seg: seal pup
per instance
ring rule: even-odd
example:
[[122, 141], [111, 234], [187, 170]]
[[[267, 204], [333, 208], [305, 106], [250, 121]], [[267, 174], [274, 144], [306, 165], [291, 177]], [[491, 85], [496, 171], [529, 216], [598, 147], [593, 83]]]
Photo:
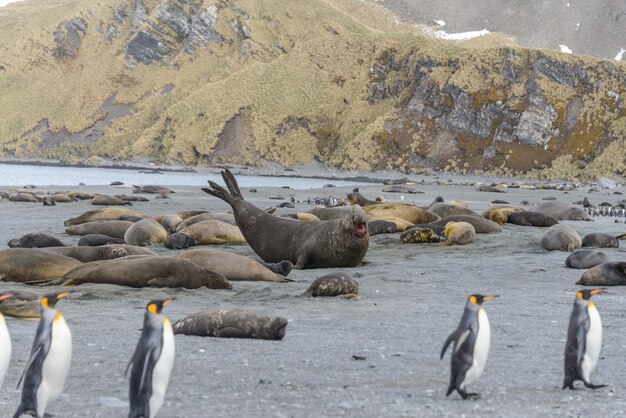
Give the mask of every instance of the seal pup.
[[173, 298], [163, 300], [154, 300], [149, 302], [146, 307], [142, 332], [133, 356], [125, 372], [132, 366], [129, 389], [130, 410], [128, 418], [151, 418], [155, 417], [162, 405], [169, 381], [174, 362], [175, 352], [175, 343], [173, 330], [169, 321], [162, 313], [163, 308], [171, 302]]
[[153, 219], [143, 219], [133, 224], [125, 231], [124, 240], [128, 244], [142, 247], [163, 242], [168, 237], [168, 233], [162, 225]]
[[397, 227], [395, 223], [390, 221], [382, 220], [373, 220], [368, 222], [368, 229], [370, 236], [374, 235], [383, 234], [393, 233], [397, 232]]
[[185, 234], [180, 232], [176, 232], [168, 237], [163, 243], [166, 248], [173, 249], [185, 249], [199, 244], [191, 237]]
[[581, 247], [582, 245], [582, 240], [576, 231], [570, 226], [562, 224], [556, 224], [549, 228], [542, 237], [540, 243], [543, 248], [549, 251], [559, 250], [562, 251], [571, 252]]
[[571, 254], [566, 258], [565, 263], [566, 267], [570, 268], [581, 269], [588, 269], [609, 261], [608, 256], [602, 252], [590, 250], [577, 250]]
[[444, 234], [446, 240], [436, 245], [444, 246], [457, 245], [463, 245], [468, 244], [474, 242], [476, 233], [474, 228], [471, 223], [465, 222], [448, 222], [445, 227]]
[[204, 336], [224, 338], [246, 338], [272, 340], [280, 340], [284, 337], [288, 323], [287, 319], [280, 317], [265, 317], [252, 312], [241, 309], [224, 309], [222, 310], [210, 310], [202, 311], [186, 317], [178, 321], [174, 325], [174, 334], [179, 334], [197, 336]]
[[60, 240], [50, 235], [42, 233], [29, 233], [17, 238], [12, 239], [6, 244], [11, 248], [36, 248], [53, 247], [57, 247], [66, 246]]
[[307, 290], [299, 296], [306, 297], [342, 296], [345, 298], [358, 298], [359, 286], [358, 282], [345, 272], [335, 272], [320, 277], [313, 281]]
[[11, 290], [10, 292], [12, 296], [10, 298], [0, 301], [0, 311], [3, 315], [13, 317], [25, 319], [36, 319], [40, 318], [41, 311], [40, 306], [40, 296], [38, 293], [27, 290]]
[[354, 267], [360, 264], [368, 249], [369, 239], [366, 214], [360, 206], [352, 206], [345, 218], [323, 222], [302, 222], [273, 216], [244, 200], [234, 177], [230, 171], [226, 170], [221, 173], [228, 190], [213, 182], [209, 182], [211, 189], [205, 188], [201, 190], [223, 200], [231, 206], [238, 226], [251, 248], [264, 262], [278, 262], [285, 260], [291, 261], [296, 269], [311, 268]]
[[606, 262], [593, 267], [583, 273], [580, 279], [576, 284], [588, 286], [607, 286], [626, 285], [626, 262]]
[[[2, 387], [10, 361], [12, 348], [11, 343], [10, 335], [3, 315], [0, 311], [0, 387]], [[0, 303], [3, 301], [12, 297], [12, 292], [4, 292], [0, 294]]]
[[494, 222], [495, 222], [499, 225], [503, 225], [508, 222], [509, 214], [522, 211], [521, 209], [517, 208], [507, 207], [509, 208], [497, 208], [493, 210], [489, 213], [489, 219]]
[[603, 233], [593, 232], [585, 235], [582, 240], [582, 246], [585, 247], [608, 248], [619, 248], [619, 240], [615, 237], [608, 234]]
[[590, 301], [591, 296], [604, 292], [604, 289], [587, 289], [578, 291], [570, 318], [564, 357], [564, 378], [563, 389], [568, 388], [573, 390], [575, 380], [581, 380], [589, 389], [598, 389], [607, 385], [595, 385], [590, 382], [590, 374], [596, 366], [598, 361], [602, 342], [602, 325], [600, 317], [594, 303]]
[[436, 233], [436, 232], [429, 228], [414, 227], [407, 230], [401, 234], [400, 238], [400, 242], [405, 243], [437, 243], [442, 241], [442, 237]]
[[59, 398], [63, 391], [70, 366], [72, 354], [72, 339], [70, 330], [61, 313], [55, 308], [58, 301], [69, 296], [72, 292], [63, 292], [44, 295], [41, 300], [41, 318], [38, 325], [31, 351], [30, 358], [20, 379], [18, 385], [23, 381], [21, 401], [13, 418], [17, 418], [26, 413], [39, 417], [43, 417], [48, 406]]
[[490, 324], [485, 310], [482, 306], [483, 302], [493, 299], [496, 295], [485, 296], [478, 294], [469, 296], [459, 325], [447, 338], [439, 355], [442, 360], [448, 347], [454, 341], [451, 359], [451, 368], [450, 381], [446, 396], [448, 396], [456, 389], [463, 399], [470, 397], [479, 397], [477, 393], [466, 393], [466, 387], [480, 377], [486, 363], [490, 345]]

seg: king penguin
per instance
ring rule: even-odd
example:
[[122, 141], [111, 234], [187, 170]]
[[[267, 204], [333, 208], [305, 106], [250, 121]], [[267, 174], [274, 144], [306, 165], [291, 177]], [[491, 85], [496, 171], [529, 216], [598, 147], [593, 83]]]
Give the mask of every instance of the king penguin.
[[175, 346], [173, 330], [171, 324], [161, 312], [173, 299], [164, 300], [154, 300], [149, 302], [146, 308], [142, 333], [133, 356], [128, 367], [132, 367], [129, 392], [130, 406], [129, 418], [154, 418], [162, 405], [173, 366], [175, 354]]
[[451, 342], [454, 341], [453, 351], [451, 357], [451, 370], [450, 383], [446, 395], [447, 397], [456, 389], [463, 399], [480, 396], [476, 393], [466, 393], [466, 387], [481, 375], [485, 366], [490, 346], [490, 327], [488, 318], [485, 310], [482, 306], [483, 302], [492, 299], [498, 295], [486, 296], [476, 294], [469, 296], [460, 322], [455, 331], [450, 334], [444, 344], [439, 357], [443, 359], [446, 351]]
[[[10, 362], [12, 348], [10, 336], [5, 321], [4, 316], [0, 311], [0, 386], [1, 388]], [[8, 292], [0, 293], [0, 301], [5, 300], [12, 297], [12, 293]]]
[[32, 347], [30, 358], [18, 383], [18, 388], [23, 379], [24, 383], [22, 390], [21, 402], [14, 416], [16, 418], [27, 413], [42, 418], [47, 407], [59, 398], [63, 391], [70, 366], [72, 353], [72, 343], [71, 332], [61, 313], [55, 308], [58, 301], [69, 296], [72, 292], [66, 291], [62, 292], [44, 295], [41, 300], [41, 316]]
[[604, 289], [585, 289], [577, 293], [570, 319], [564, 358], [564, 379], [563, 388], [574, 389], [574, 381], [581, 380], [587, 388], [596, 389], [607, 386], [590, 384], [590, 374], [596, 366], [600, 352], [602, 340], [602, 325], [600, 317], [594, 303], [590, 301], [591, 296], [604, 292]]

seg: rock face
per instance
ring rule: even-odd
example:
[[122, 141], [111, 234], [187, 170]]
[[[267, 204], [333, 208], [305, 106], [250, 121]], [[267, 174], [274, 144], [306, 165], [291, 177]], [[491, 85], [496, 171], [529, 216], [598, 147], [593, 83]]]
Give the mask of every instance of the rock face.
[[72, 59], [76, 57], [80, 48], [82, 39], [87, 31], [87, 23], [83, 18], [75, 17], [68, 21], [61, 23], [53, 33], [55, 45], [52, 53], [54, 57], [60, 60]]

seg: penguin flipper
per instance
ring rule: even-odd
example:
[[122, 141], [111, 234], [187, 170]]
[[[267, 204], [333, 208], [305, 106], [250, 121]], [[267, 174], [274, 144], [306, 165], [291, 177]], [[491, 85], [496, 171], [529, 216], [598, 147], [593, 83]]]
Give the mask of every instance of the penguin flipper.
[[147, 376], [148, 364], [151, 358], [154, 351], [155, 351], [155, 347], [152, 347], [146, 354], [144, 358], [144, 362], [142, 370], [142, 372], [138, 393], [141, 393], [142, 389], [143, 389], [146, 377]]
[[452, 332], [447, 338], [441, 350], [440, 355], [440, 360], [443, 359], [443, 358], [448, 347], [455, 339], [456, 335], [456, 332]]
[[586, 335], [589, 327], [587, 322], [586, 326], [579, 326], [577, 332], [577, 360], [576, 362], [577, 368], [581, 368], [582, 360], [586, 347]]
[[19, 388], [27, 372], [39, 353], [43, 348], [43, 344], [39, 344], [36, 348], [32, 353], [24, 369], [16, 387], [17, 388]]

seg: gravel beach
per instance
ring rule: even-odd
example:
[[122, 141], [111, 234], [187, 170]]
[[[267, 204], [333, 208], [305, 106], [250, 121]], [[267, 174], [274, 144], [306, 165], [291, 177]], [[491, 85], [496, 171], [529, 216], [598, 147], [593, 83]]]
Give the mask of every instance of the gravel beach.
[[[139, 337], [147, 300], [172, 296], [177, 299], [163, 311], [171, 322], [207, 308], [243, 308], [266, 316], [283, 316], [290, 321], [283, 341], [270, 341], [176, 336], [176, 361], [160, 417], [313, 417], [544, 416], [626, 416], [626, 336], [626, 289], [617, 286], [594, 298], [605, 327], [602, 354], [591, 381], [610, 386], [599, 390], [562, 391], [563, 353], [569, 318], [582, 270], [564, 268], [567, 253], [545, 251], [538, 243], [546, 228], [523, 227], [507, 224], [501, 233], [477, 235], [476, 242], [463, 246], [437, 247], [426, 244], [400, 244], [399, 233], [373, 236], [363, 266], [344, 270], [359, 280], [361, 300], [298, 297], [315, 278], [339, 269], [294, 270], [290, 275], [295, 283], [233, 282], [233, 290], [134, 289], [107, 285], [82, 285], [75, 288], [79, 293], [59, 304], [73, 335], [73, 360], [63, 396], [46, 411], [58, 417], [125, 417], [128, 413], [128, 381], [123, 374]], [[447, 336], [458, 324], [467, 296], [472, 293], [497, 294], [501, 296], [485, 304], [492, 330], [491, 350], [483, 376], [468, 389], [482, 394], [479, 400], [462, 401], [457, 393], [445, 398], [449, 375], [449, 351], [441, 362], [438, 354]], [[480, 192], [459, 177], [453, 185], [436, 185], [433, 177], [411, 176], [421, 194], [404, 195], [404, 202], [427, 206], [437, 196], [466, 201], [476, 212], [484, 209], [496, 198], [518, 205], [525, 199], [532, 205], [550, 196], [569, 203], [588, 197], [593, 203], [621, 201], [610, 189], [589, 193], [587, 186], [568, 192], [553, 190], [507, 189], [507, 193]], [[31, 231], [52, 234], [68, 245], [75, 245], [79, 237], [64, 234], [63, 220], [96, 208], [87, 201], [45, 207], [40, 204], [4, 202], [0, 202], [0, 244]], [[15, 387], [27, 361], [37, 322], [6, 318], [13, 344], [13, 356], [0, 398], [0, 416], [11, 416], [19, 403], [20, 391]], [[202, 192], [199, 187], [169, 186], [176, 192], [168, 198], [136, 203], [131, 207], [150, 216], [190, 209], [225, 211], [230, 208], [223, 202]], [[249, 201], [264, 208], [280, 203], [269, 196], [295, 197], [299, 202], [317, 196], [344, 197], [353, 187], [340, 187], [304, 190], [257, 187], [258, 193], [250, 193], [247, 187], [242, 190]], [[588, 232], [626, 233], [624, 218], [601, 217], [591, 222], [563, 221], [583, 236]], [[43, 190], [76, 190], [109, 194], [130, 193], [129, 189], [106, 186], [39, 187]], [[398, 193], [382, 193], [383, 185], [356, 185], [367, 198], [384, 195], [389, 202], [400, 202]], [[248, 245], [222, 245], [214, 248], [255, 256]], [[602, 249], [612, 261], [625, 261], [624, 248]], [[277, 214], [309, 210], [313, 205], [298, 202], [295, 209], [277, 209]], [[162, 256], [176, 253], [160, 245], [150, 248]], [[1, 291], [27, 286], [2, 281]], [[54, 288], [33, 288], [42, 293]], [[366, 358], [354, 361], [353, 354]]]

